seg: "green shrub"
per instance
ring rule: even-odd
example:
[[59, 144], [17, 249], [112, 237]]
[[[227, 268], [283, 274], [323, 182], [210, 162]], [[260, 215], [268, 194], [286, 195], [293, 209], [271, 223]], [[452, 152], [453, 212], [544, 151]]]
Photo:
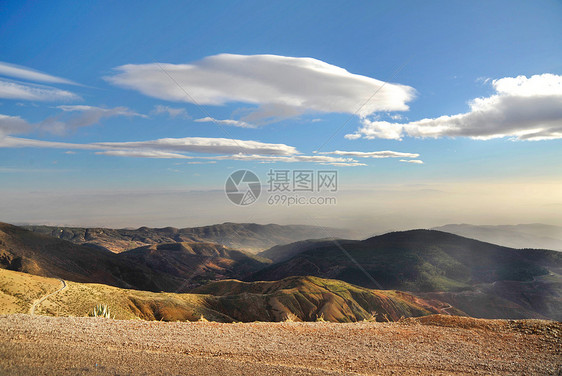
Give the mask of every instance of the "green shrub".
[[98, 304], [88, 316], [93, 317], [111, 318], [115, 318], [114, 314], [113, 317], [110, 312], [110, 310], [108, 306], [104, 304]]

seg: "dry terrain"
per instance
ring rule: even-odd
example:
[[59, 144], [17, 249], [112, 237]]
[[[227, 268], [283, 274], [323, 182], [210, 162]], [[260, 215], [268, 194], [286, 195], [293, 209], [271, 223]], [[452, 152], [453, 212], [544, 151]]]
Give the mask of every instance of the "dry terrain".
[[377, 323], [365, 322], [348, 324], [328, 323], [247, 323], [231, 324], [208, 322], [152, 322], [136, 320], [117, 320], [94, 318], [51, 317], [17, 314], [0, 317], [0, 373], [14, 375], [104, 375], [108, 374], [123, 375], [336, 375], [431, 375], [474, 374], [511, 375], [523, 374], [556, 375], [562, 370], [562, 323], [546, 321], [530, 321], [481, 320], [448, 316], [429, 316], [396, 323]]

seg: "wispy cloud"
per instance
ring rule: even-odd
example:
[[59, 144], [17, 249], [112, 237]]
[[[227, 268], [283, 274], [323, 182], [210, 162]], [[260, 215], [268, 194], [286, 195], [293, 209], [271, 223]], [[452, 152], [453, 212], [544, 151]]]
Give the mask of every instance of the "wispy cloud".
[[11, 116], [0, 114], [0, 137], [7, 134], [14, 134], [25, 133], [31, 130], [32, 126], [25, 120], [18, 116]]
[[[130, 64], [116, 67], [117, 74], [104, 78], [110, 83], [126, 88], [136, 90], [148, 96], [171, 101], [198, 103], [204, 105], [222, 105], [236, 102], [253, 104], [259, 106], [259, 110], [240, 120], [248, 122], [254, 122], [260, 120], [292, 117], [307, 112], [356, 114], [362, 118], [379, 111], [404, 111], [409, 109], [406, 103], [414, 98], [415, 90], [408, 86], [385, 82], [372, 78], [351, 73], [344, 69], [313, 58], [303, 58], [272, 55], [245, 55], [219, 54], [188, 64]], [[376, 91], [376, 97], [369, 101]], [[188, 91], [188, 96], [181, 87]]]
[[297, 149], [289, 145], [281, 144], [262, 143], [257, 141], [217, 138], [190, 137], [184, 138], [166, 138], [147, 141], [129, 142], [107, 142], [83, 144], [47, 141], [7, 136], [0, 139], [0, 147], [33, 147], [56, 148], [71, 149], [129, 151], [155, 151], [175, 153], [232, 154], [244, 153], [253, 154], [257, 153], [267, 155], [292, 155], [298, 153]]
[[422, 164], [425, 163], [421, 160], [413, 160], [415, 159], [407, 160], [401, 159], [400, 162], [409, 163], [418, 164]]
[[113, 150], [109, 151], [96, 152], [95, 154], [104, 155], [126, 157], [154, 158], [159, 159], [192, 159], [193, 157], [188, 156], [176, 153], [172, 153], [168, 152], [151, 150]]
[[[145, 115], [139, 114], [124, 107], [108, 108], [80, 105], [65, 105], [56, 107], [64, 112], [62, 114], [56, 115], [48, 118], [38, 123], [32, 124], [18, 117], [8, 116], [0, 114], [0, 132], [4, 128], [6, 134], [22, 133], [33, 130], [39, 130], [59, 135], [61, 135], [78, 128], [89, 126], [99, 123], [103, 119], [117, 116], [138, 117], [146, 117]], [[77, 115], [64, 116], [64, 113], [77, 113]], [[11, 131], [7, 130], [9, 125]]]
[[56, 84], [65, 84], [78, 85], [78, 84], [70, 80], [63, 78], [54, 76], [26, 67], [12, 64], [4, 62], [0, 62], [0, 75], [10, 77], [22, 79], [35, 82], [40, 82]]
[[[249, 161], [268, 163], [281, 162], [290, 163], [303, 162], [344, 166], [359, 166], [366, 165], [352, 158], [346, 157], [337, 157], [325, 155], [304, 155], [298, 152], [296, 148], [283, 144], [271, 144], [254, 141], [217, 138], [182, 138], [178, 139], [172, 138], [135, 142], [110, 142], [81, 144], [46, 141], [7, 136], [0, 138], [0, 147], [13, 148], [24, 147], [47, 148], [54, 148], [72, 150], [90, 150], [99, 155], [125, 157], [171, 159], [198, 159], [192, 163], [213, 163], [212, 161], [230, 160]], [[190, 153], [188, 156], [182, 153]]]
[[348, 151], [341, 151], [337, 150], [335, 151], [318, 153], [321, 154], [330, 154], [335, 155], [355, 157], [364, 158], [416, 158], [420, 155], [416, 153], [410, 153], [391, 151], [378, 151], [370, 152]]
[[444, 116], [405, 123], [392, 123], [384, 121], [373, 121], [366, 119], [362, 120], [363, 125], [354, 133], [346, 135], [347, 139], [368, 138], [401, 139], [405, 136], [438, 138], [443, 137], [467, 137], [484, 140], [496, 138], [509, 137], [520, 140], [542, 140], [562, 138], [562, 76], [550, 74], [527, 76], [509, 77], [491, 81], [493, 88], [497, 91], [493, 96], [473, 99], [470, 103], [470, 111], [462, 114]]
[[244, 121], [227, 119], [223, 120], [219, 120], [211, 117], [206, 117], [204, 118], [196, 119], [195, 122], [210, 122], [221, 125], [233, 126], [245, 128], [255, 128], [256, 126], [248, 123]]
[[18, 100], [43, 101], [67, 101], [65, 102], [79, 100], [82, 98], [81, 97], [71, 92], [48, 86], [32, 84], [8, 80], [0, 79], [0, 98]]
[[159, 115], [160, 114], [166, 114], [171, 118], [182, 118], [186, 119], [190, 118], [190, 117], [187, 112], [184, 108], [175, 108], [167, 106], [161, 105], [156, 105], [152, 111], [151, 110], [151, 114]]
[[208, 154], [228, 154], [245, 153], [249, 154], [253, 153], [269, 155], [291, 155], [299, 152], [294, 147], [284, 144], [274, 144], [248, 140], [243, 140], [220, 138], [188, 137], [184, 138], [166, 138], [148, 141], [128, 142], [114, 142], [96, 143], [97, 146], [115, 149], [130, 149], [157, 150], [171, 152], [203, 153]]
[[103, 119], [119, 116], [130, 117], [137, 117], [146, 118], [147, 116], [133, 111], [125, 107], [106, 108], [82, 105], [64, 105], [56, 107], [64, 112], [71, 113], [77, 113], [77, 115], [69, 118], [62, 118], [58, 116], [47, 119], [40, 124], [41, 128], [56, 134], [63, 134], [67, 132], [78, 128], [90, 126], [98, 123]]
[[213, 159], [219, 160], [240, 160], [247, 161], [270, 162], [282, 162], [289, 163], [304, 162], [324, 164], [334, 164], [354, 166], [366, 165], [351, 158], [347, 158], [315, 155], [301, 155], [301, 154], [286, 156], [279, 156], [251, 154], [252, 155], [244, 154], [234, 154], [236, 155], [220, 156]]

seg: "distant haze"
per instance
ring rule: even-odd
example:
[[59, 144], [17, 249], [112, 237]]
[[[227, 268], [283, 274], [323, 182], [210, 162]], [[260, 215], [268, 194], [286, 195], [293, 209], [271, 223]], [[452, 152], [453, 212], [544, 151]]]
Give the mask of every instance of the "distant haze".
[[222, 190], [204, 190], [200, 191], [176, 190], [77, 191], [63, 192], [36, 191], [4, 192], [0, 200], [2, 211], [2, 221], [19, 224], [37, 224], [116, 228], [148, 226], [153, 227], [189, 227], [228, 222], [248, 223], [307, 224], [352, 229], [364, 237], [389, 231], [417, 228], [429, 228], [454, 223], [464, 223], [494, 225], [529, 223], [540, 223], [562, 225], [562, 219], [559, 215], [562, 205], [562, 185], [553, 183], [460, 183], [412, 185], [376, 185], [372, 189], [342, 188], [334, 194], [338, 204], [322, 206], [272, 206], [267, 204], [267, 193], [263, 192], [259, 200], [253, 205], [242, 207], [231, 204]]

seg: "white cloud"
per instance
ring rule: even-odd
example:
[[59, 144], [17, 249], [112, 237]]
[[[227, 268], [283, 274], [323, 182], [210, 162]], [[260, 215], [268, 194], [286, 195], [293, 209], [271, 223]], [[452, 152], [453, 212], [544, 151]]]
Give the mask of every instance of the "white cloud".
[[113, 150], [109, 151], [97, 152], [94, 154], [103, 155], [129, 157], [153, 158], [162, 159], [192, 159], [193, 157], [188, 156], [176, 153], [172, 153], [160, 151], [150, 150]]
[[400, 139], [405, 136], [416, 137], [467, 137], [486, 140], [495, 138], [510, 137], [521, 140], [541, 140], [562, 138], [562, 76], [551, 74], [541, 74], [528, 78], [524, 76], [508, 77], [491, 81], [496, 93], [492, 96], [474, 99], [470, 103], [470, 112], [450, 116], [446, 115], [436, 118], [424, 119], [407, 123], [393, 123], [382, 121], [371, 121], [363, 118], [363, 125], [355, 133], [346, 135], [347, 139], [356, 139], [362, 137], [369, 139], [379, 138], [394, 139]]
[[335, 151], [318, 153], [321, 154], [331, 154], [335, 155], [355, 157], [364, 158], [416, 158], [420, 155], [416, 153], [410, 153], [391, 151], [380, 151], [370, 152], [348, 151], [341, 151], [337, 150]]
[[300, 58], [271, 55], [243, 55], [221, 54], [208, 57], [190, 64], [128, 64], [116, 68], [117, 74], [104, 78], [111, 83], [126, 88], [136, 90], [148, 96], [173, 101], [196, 103], [204, 105], [221, 105], [238, 102], [253, 104], [259, 106], [258, 110], [242, 120], [247, 122], [296, 116], [306, 112], [343, 113], [355, 114], [364, 117], [378, 111], [408, 111], [407, 103], [413, 99], [416, 90], [408, 86], [384, 82], [376, 79], [351, 73], [344, 69], [313, 58]]
[[161, 105], [156, 105], [152, 111], [151, 110], [151, 114], [155, 114], [157, 115], [162, 114], [166, 114], [171, 118], [181, 118], [188, 119], [189, 117], [188, 113], [187, 112], [184, 108], [175, 108], [167, 106]]
[[100, 150], [101, 148], [94, 144], [80, 144], [61, 142], [48, 141], [15, 137], [5, 136], [0, 138], [0, 148], [16, 148], [25, 147], [46, 148], [67, 149], [90, 150]]
[[0, 114], [0, 136], [7, 134], [12, 134], [23, 133], [27, 132], [31, 129], [31, 125], [25, 120], [18, 116], [11, 116]]
[[[361, 166], [365, 165], [352, 158], [323, 155], [302, 155], [294, 147], [283, 144], [270, 144], [253, 141], [224, 139], [220, 138], [189, 138], [175, 139], [171, 138], [137, 142], [112, 142], [80, 144], [46, 141], [7, 136], [0, 138], [0, 147], [23, 147], [52, 148], [78, 150], [91, 150], [101, 155], [128, 157], [177, 159], [197, 159], [203, 161], [193, 163], [215, 163], [212, 161], [229, 160], [268, 162], [283, 162], [287, 163], [304, 162], [344, 166]], [[202, 156], [196, 154], [219, 154], [211, 156]], [[194, 153], [187, 156], [181, 153]]]
[[255, 126], [246, 122], [238, 120], [230, 120], [232, 119], [221, 120], [210, 117], [204, 117], [206, 118], [196, 119], [195, 122], [211, 122], [216, 124], [223, 125], [233, 126], [245, 128], [255, 128]]
[[131, 142], [104, 142], [98, 143], [80, 144], [46, 141], [5, 136], [7, 137], [0, 138], [0, 147], [36, 147], [114, 151], [155, 151], [173, 153], [180, 153], [229, 154], [247, 153], [248, 154], [260, 153], [266, 155], [289, 155], [298, 154], [297, 148], [283, 144], [273, 144], [254, 141], [219, 138], [190, 137], [186, 138], [167, 138], [147, 141]]
[[38, 85], [6, 80], [0, 79], [0, 98], [19, 100], [44, 101], [65, 101], [80, 100], [81, 98], [77, 95], [71, 92], [48, 86]]
[[401, 162], [408, 163], [418, 164], [422, 164], [425, 163], [421, 160], [413, 160], [415, 159], [410, 160], [406, 160], [403, 159], [399, 161]]
[[115, 142], [95, 143], [99, 146], [114, 149], [131, 149], [156, 150], [172, 152], [185, 152], [196, 153], [219, 154], [255, 153], [269, 155], [289, 155], [298, 153], [294, 147], [283, 144], [274, 144], [255, 141], [219, 138], [187, 137], [185, 138], [167, 138], [148, 141], [130, 142]]
[[222, 156], [213, 158], [219, 160], [244, 160], [266, 162], [284, 162], [289, 163], [304, 162], [326, 164], [334, 164], [365, 165], [351, 158], [347, 158], [315, 155], [312, 156], [308, 155], [299, 155], [301, 154], [286, 156], [271, 155], [245, 154], [234, 154], [236, 155]]
[[67, 84], [78, 85], [72, 81], [62, 78], [54, 76], [34, 70], [33, 69], [4, 62], [0, 62], [0, 75], [4, 76], [13, 77], [26, 80], [37, 82], [56, 83], [63, 84]]

